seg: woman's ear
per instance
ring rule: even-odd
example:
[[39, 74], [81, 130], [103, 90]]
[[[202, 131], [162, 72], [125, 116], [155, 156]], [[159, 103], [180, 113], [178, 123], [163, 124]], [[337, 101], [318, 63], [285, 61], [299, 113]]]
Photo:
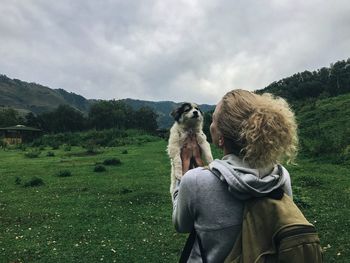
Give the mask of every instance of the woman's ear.
[[224, 137], [222, 136], [220, 136], [218, 142], [219, 147], [223, 147], [224, 145]]

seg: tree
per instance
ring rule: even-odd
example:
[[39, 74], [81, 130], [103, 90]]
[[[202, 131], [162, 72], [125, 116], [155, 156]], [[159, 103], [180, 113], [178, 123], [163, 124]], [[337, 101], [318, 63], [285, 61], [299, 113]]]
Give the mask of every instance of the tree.
[[12, 108], [5, 108], [0, 110], [0, 127], [3, 127], [12, 126], [24, 123], [24, 120], [16, 110]]
[[111, 128], [124, 129], [135, 127], [134, 112], [130, 106], [125, 103], [121, 101], [109, 100], [111, 101], [100, 101], [91, 106], [89, 113], [89, 120], [90, 126], [98, 130]]
[[210, 133], [210, 127], [212, 120], [212, 115], [214, 111], [209, 111], [211, 112], [206, 112], [205, 111], [204, 116], [203, 131], [206, 135], [209, 142], [212, 142], [211, 134]]
[[82, 113], [68, 105], [60, 105], [57, 109], [51, 112], [44, 113], [38, 116], [39, 122], [43, 130], [50, 132], [71, 132], [84, 130], [86, 127], [86, 121]]
[[158, 127], [157, 122], [157, 115], [153, 110], [152, 108], [148, 107], [142, 107], [136, 111], [135, 114], [135, 123], [136, 128], [137, 128], [150, 132], [154, 132], [156, 131]]
[[27, 115], [26, 113], [25, 120], [25, 125], [31, 127], [33, 127], [41, 129], [41, 124], [39, 118], [36, 116], [31, 112], [30, 111]]

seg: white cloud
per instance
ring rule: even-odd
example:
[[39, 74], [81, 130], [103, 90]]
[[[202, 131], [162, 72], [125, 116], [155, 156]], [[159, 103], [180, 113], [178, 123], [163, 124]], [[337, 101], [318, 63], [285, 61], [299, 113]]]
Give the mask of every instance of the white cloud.
[[150, 100], [195, 101], [199, 103], [216, 103], [225, 92], [234, 88], [257, 89], [262, 88], [274, 81], [304, 70], [314, 70], [336, 61], [349, 58], [350, 34], [350, 2], [343, 0], [328, 2], [319, 0], [301, 1], [274, 0], [260, 1], [247, 0], [233, 1], [226, 0], [186, 1], [155, 0], [151, 1], [71, 1], [65, 0], [53, 2], [42, 0], [15, 1], [4, 0], [0, 6], [0, 73], [27, 81], [33, 81], [54, 88], [63, 88], [90, 98], [116, 99], [129, 97]]

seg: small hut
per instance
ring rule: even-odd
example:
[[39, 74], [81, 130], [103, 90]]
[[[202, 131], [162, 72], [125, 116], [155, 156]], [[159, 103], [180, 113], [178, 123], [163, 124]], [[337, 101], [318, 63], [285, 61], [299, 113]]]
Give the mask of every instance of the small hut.
[[0, 128], [0, 133], [4, 143], [9, 144], [19, 144], [29, 142], [38, 137], [41, 135], [42, 130], [22, 125], [17, 125], [15, 126], [8, 127], [2, 128]]

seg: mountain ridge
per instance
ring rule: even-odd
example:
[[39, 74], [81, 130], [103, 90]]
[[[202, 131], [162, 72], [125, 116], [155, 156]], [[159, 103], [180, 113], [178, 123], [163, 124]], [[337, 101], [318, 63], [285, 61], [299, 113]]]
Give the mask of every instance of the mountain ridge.
[[[321, 99], [338, 96], [344, 94], [350, 93], [350, 59], [333, 62], [328, 69], [324, 67], [314, 71], [303, 71], [273, 82], [263, 89], [255, 90], [260, 94], [266, 92], [285, 98], [291, 105], [295, 111], [299, 111], [305, 104], [309, 104]], [[91, 99], [87, 99], [80, 95], [61, 89], [54, 89], [35, 83], [30, 83], [17, 79], [13, 79], [9, 78], [5, 75], [0, 75], [0, 107], [9, 107], [14, 108], [22, 112], [31, 112], [38, 114], [56, 109], [60, 104], [66, 104], [80, 111], [87, 116], [90, 107], [94, 102], [102, 100]], [[160, 128], [168, 128], [172, 125], [173, 120], [170, 116], [171, 111], [182, 104], [181, 102], [165, 101], [150, 101], [129, 98], [117, 100], [126, 103], [136, 110], [142, 107], [151, 107], [158, 115], [157, 123]], [[199, 105], [203, 112], [212, 111], [215, 105], [201, 104]]]
[[[66, 104], [80, 111], [85, 115], [87, 115], [92, 104], [102, 100], [94, 99], [87, 99], [80, 95], [61, 89], [54, 89], [35, 83], [31, 83], [16, 79], [12, 79], [4, 75], [0, 75], [0, 107], [5, 107], [13, 108], [24, 114], [31, 112], [35, 114], [39, 114], [55, 110], [59, 105]], [[142, 107], [150, 107], [159, 115], [157, 120], [159, 128], [169, 128], [174, 121], [170, 115], [171, 111], [180, 106], [183, 102], [163, 101], [150, 101], [129, 98], [117, 100], [126, 103], [136, 110]], [[202, 104], [199, 105], [203, 112], [214, 110], [215, 105]]]

